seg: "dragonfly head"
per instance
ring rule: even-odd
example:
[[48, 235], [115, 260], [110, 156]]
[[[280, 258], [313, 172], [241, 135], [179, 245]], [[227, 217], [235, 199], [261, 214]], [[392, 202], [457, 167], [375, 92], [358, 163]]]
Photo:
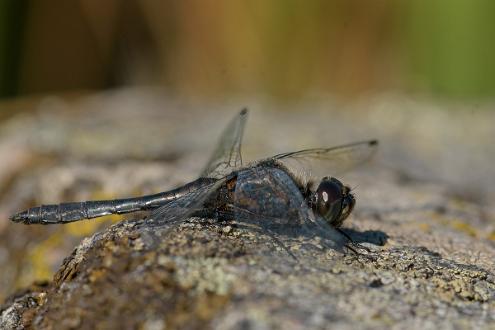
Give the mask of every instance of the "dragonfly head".
[[311, 204], [314, 212], [321, 216], [331, 225], [335, 227], [340, 227], [345, 219], [349, 216], [353, 209], [355, 204], [355, 199], [348, 186], [343, 185], [338, 179], [331, 177], [324, 177], [321, 181], [313, 196]]

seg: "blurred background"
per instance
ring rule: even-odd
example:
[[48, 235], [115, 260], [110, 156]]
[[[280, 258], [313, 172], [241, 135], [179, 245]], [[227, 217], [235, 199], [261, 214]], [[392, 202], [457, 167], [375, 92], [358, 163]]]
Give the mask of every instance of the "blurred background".
[[[44, 203], [125, 197], [168, 190], [195, 178], [225, 123], [245, 105], [251, 110], [243, 151], [246, 159], [311, 147], [328, 146], [377, 137], [381, 143], [376, 167], [389, 173], [381, 176], [369, 170], [368, 180], [345, 178], [351, 186], [389, 180], [393, 184], [433, 184], [431, 190], [458, 200], [483, 205], [478, 217], [487, 227], [480, 231], [461, 219], [454, 225], [473, 236], [495, 241], [495, 153], [494, 110], [495, 88], [495, 2], [491, 0], [311, 0], [214, 0], [157, 1], [151, 0], [60, 0], [42, 1], [0, 0], [0, 211], [0, 301], [17, 289], [36, 281], [49, 280], [62, 261], [84, 237], [122, 218], [114, 217], [62, 226], [24, 226], [10, 223], [8, 216], [14, 212]], [[357, 213], [363, 205], [394, 207], [395, 198], [366, 198], [366, 184], [360, 185]]]
[[73, 1], [53, 0], [49, 2], [2, 0], [0, 4], [0, 96], [4, 98], [34, 94], [115, 88], [121, 86], [160, 85], [170, 94], [198, 97], [223, 98], [227, 95], [258, 93], [286, 101], [318, 93], [348, 97], [387, 90], [398, 90], [459, 99], [493, 98], [495, 92], [495, 19], [495, 2], [488, 0], [435, 0], [426, 2], [390, 0], [369, 1], [357, 0], [318, 0], [230, 1], [222, 0], [154, 1], [150, 0], [116, 1], [77, 0]]

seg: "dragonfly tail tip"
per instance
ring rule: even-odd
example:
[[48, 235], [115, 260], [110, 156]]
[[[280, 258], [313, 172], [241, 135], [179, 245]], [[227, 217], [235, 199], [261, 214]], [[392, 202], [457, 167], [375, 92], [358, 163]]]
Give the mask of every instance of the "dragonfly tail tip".
[[10, 216], [9, 218], [12, 222], [19, 223], [26, 223], [27, 218], [24, 213], [26, 212], [21, 212]]

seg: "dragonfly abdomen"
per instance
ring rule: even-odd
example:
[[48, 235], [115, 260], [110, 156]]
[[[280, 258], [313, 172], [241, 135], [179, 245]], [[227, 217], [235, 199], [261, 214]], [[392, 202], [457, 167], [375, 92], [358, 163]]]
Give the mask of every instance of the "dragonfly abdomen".
[[88, 213], [88, 209], [85, 202], [79, 202], [77, 203], [65, 203], [53, 205], [43, 205], [36, 207], [34, 207], [16, 214], [11, 217], [12, 221], [25, 223], [26, 224], [46, 224], [70, 222], [81, 219], [85, 219], [89, 218]]
[[[53, 205], [43, 205], [31, 208], [22, 212], [15, 214], [10, 219], [15, 222], [21, 222], [27, 224], [45, 224], [66, 223], [85, 219], [89, 219], [112, 214], [122, 214], [146, 209], [145, 199], [140, 201], [129, 199], [127, 200], [103, 201], [96, 201], [76, 202], [64, 203]], [[150, 204], [148, 208], [154, 208]]]
[[112, 214], [121, 214], [139, 211], [150, 210], [166, 204], [185, 194], [190, 192], [205, 184], [215, 181], [217, 179], [201, 178], [199, 179], [173, 190], [156, 194], [133, 198], [110, 200], [63, 203], [52, 205], [43, 205], [20, 212], [11, 216], [11, 221], [27, 224], [47, 224], [66, 223], [86, 219], [94, 218]]

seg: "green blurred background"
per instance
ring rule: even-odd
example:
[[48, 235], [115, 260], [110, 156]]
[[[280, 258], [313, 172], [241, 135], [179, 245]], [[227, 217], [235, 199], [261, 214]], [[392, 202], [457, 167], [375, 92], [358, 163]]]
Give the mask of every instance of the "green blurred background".
[[174, 1], [138, 0], [133, 1], [63, 0], [38, 1], [0, 0], [0, 97], [7, 98], [23, 95], [106, 89], [132, 85], [161, 85], [172, 95], [222, 98], [226, 95], [261, 94], [282, 100], [327, 93], [344, 97], [393, 90], [459, 99], [492, 99], [495, 94], [495, 0], [432, 0], [428, 1], [372, 0], [234, 0], [196, 0]]

